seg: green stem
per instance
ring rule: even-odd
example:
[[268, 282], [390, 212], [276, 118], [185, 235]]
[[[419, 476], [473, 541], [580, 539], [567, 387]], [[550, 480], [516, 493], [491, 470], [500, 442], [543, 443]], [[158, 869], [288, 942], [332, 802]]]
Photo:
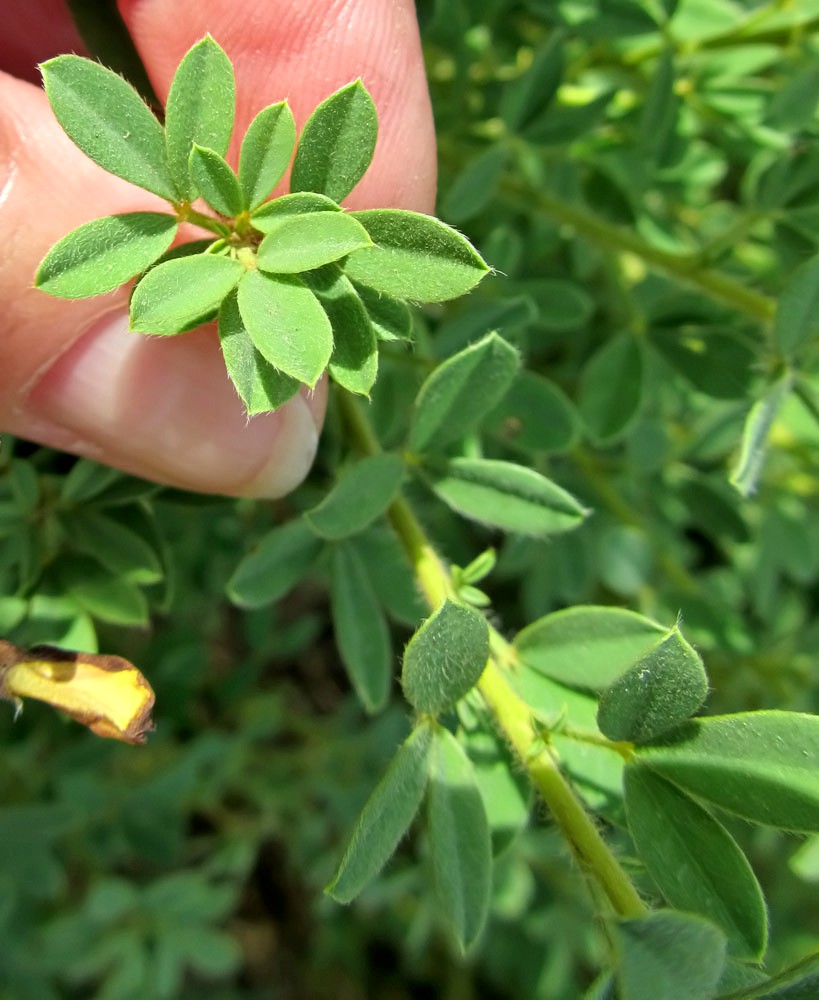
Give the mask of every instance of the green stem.
[[[580, 867], [596, 883], [618, 915], [636, 917], [648, 911], [630, 880], [598, 831], [592, 819], [563, 775], [537, 729], [529, 707], [507, 682], [503, 671], [515, 662], [514, 649], [490, 624], [490, 658], [478, 684], [478, 688], [495, 719], [546, 804]], [[411, 562], [418, 583], [430, 608], [437, 608], [446, 597], [452, 597], [454, 589], [449, 571], [405, 500], [399, 497], [388, 510], [389, 519]], [[376, 454], [382, 449], [359, 403], [343, 390], [337, 400], [355, 447], [366, 455]]]
[[585, 210], [540, 190], [533, 190], [510, 180], [504, 185], [510, 195], [520, 199], [520, 209], [528, 215], [536, 207], [558, 222], [571, 227], [581, 236], [612, 252], [634, 254], [650, 267], [701, 290], [713, 298], [729, 305], [762, 323], [768, 323], [773, 317], [776, 303], [766, 296], [746, 287], [734, 279], [703, 266], [696, 255], [680, 255], [655, 247], [631, 231], [608, 223]]
[[175, 206], [177, 218], [181, 222], [186, 222], [207, 230], [212, 232], [222, 237], [226, 237], [230, 235], [231, 230], [229, 226], [211, 217], [192, 208], [189, 203], [184, 202]]

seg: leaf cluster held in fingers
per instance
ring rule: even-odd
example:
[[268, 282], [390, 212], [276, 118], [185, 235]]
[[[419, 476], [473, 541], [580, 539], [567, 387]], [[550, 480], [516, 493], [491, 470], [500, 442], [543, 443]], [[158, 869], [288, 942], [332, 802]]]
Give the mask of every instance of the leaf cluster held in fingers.
[[[175, 335], [220, 316], [220, 341], [228, 373], [249, 415], [275, 408], [293, 395], [295, 384], [314, 387], [324, 370], [345, 390], [368, 397], [378, 374], [378, 340], [407, 340], [411, 333], [410, 315], [404, 300], [433, 303], [471, 290], [489, 269], [465, 238], [436, 219], [401, 209], [348, 214], [339, 205], [361, 179], [372, 161], [377, 137], [377, 113], [372, 98], [360, 80], [341, 88], [317, 106], [296, 142], [296, 125], [286, 100], [259, 110], [242, 140], [237, 172], [225, 158], [235, 122], [235, 81], [230, 58], [209, 35], [187, 51], [175, 73], [168, 96], [164, 127], [132, 88], [109, 69], [76, 56], [61, 56], [43, 65], [47, 96], [61, 125], [76, 144], [103, 168], [170, 201], [172, 214], [137, 213], [89, 223], [64, 238], [44, 259], [36, 277], [38, 286], [53, 295], [76, 298], [107, 292], [133, 277], [138, 281], [131, 299], [131, 328], [139, 333]], [[197, 253], [167, 251], [182, 220], [211, 230], [216, 238]], [[266, 201], [291, 162], [291, 193]], [[213, 214], [202, 214], [190, 204], [200, 197]]]

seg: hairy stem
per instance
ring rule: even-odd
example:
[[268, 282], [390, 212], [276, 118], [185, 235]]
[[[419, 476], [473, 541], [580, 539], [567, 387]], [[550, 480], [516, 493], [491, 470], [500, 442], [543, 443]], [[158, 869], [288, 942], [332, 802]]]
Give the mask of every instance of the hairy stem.
[[[477, 686], [501, 731], [510, 744], [551, 813], [578, 864], [604, 894], [616, 914], [635, 918], [645, 913], [646, 908], [629, 878], [598, 831], [593, 820], [567, 781], [536, 727], [529, 707], [508, 683], [504, 673], [515, 660], [514, 651], [499, 632], [490, 626], [490, 657]], [[430, 608], [434, 609], [454, 593], [450, 572], [406, 501], [399, 497], [388, 510], [389, 519], [411, 562], [418, 583]], [[359, 403], [346, 392], [340, 392], [338, 401], [352, 440], [358, 450], [367, 455], [379, 453], [380, 445]]]

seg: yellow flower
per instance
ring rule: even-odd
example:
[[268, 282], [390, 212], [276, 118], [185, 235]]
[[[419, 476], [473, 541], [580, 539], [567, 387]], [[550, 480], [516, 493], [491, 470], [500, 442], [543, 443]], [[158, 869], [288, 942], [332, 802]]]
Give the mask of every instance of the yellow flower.
[[0, 696], [20, 705], [20, 698], [30, 697], [43, 701], [62, 710], [100, 736], [117, 739], [134, 744], [144, 743], [147, 735], [153, 728], [151, 713], [155, 699], [154, 692], [145, 677], [128, 661], [120, 657], [67, 651], [44, 645], [24, 649], [0, 639]]

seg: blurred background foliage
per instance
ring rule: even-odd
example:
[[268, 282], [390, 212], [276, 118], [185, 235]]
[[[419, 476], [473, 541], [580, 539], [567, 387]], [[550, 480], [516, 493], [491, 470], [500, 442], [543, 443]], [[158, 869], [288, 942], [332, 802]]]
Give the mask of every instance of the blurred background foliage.
[[[678, 614], [706, 661], [713, 688], [709, 710], [819, 709], [817, 669], [819, 309], [797, 350], [786, 351], [769, 330], [775, 302], [795, 270], [819, 251], [819, 20], [813, 0], [762, 3], [714, 0], [420, 0], [418, 7], [440, 144], [440, 216], [465, 232], [499, 273], [465, 300], [418, 316], [414, 351], [387, 344], [371, 413], [386, 445], [401, 443], [415, 393], [428, 367], [494, 328], [520, 348], [527, 364], [480, 438], [482, 454], [520, 460], [556, 479], [596, 513], [579, 531], [543, 542], [497, 537], [459, 520], [420, 492], [412, 500], [446, 556], [462, 566], [490, 542], [499, 546], [500, 562], [487, 587], [506, 635], [551, 610], [579, 603], [618, 604], [672, 623]], [[443, 929], [431, 888], [423, 834], [404, 845], [385, 875], [349, 909], [321, 896], [358, 811], [408, 726], [399, 692], [382, 715], [367, 719], [352, 694], [335, 649], [327, 600], [328, 564], [322, 557], [287, 571], [286, 594], [271, 607], [239, 612], [224, 596], [236, 563], [267, 530], [319, 501], [345, 454], [333, 409], [310, 481], [272, 506], [184, 495], [5, 437], [0, 456], [0, 633], [20, 645], [46, 641], [129, 656], [157, 689], [157, 731], [142, 750], [106, 743], [33, 702], [15, 723], [11, 706], [0, 714], [0, 999], [5, 1000], [191, 998], [532, 997], [575, 1000], [590, 983], [606, 952], [584, 891], [545, 815], [510, 785], [496, 785], [498, 809], [508, 808], [509, 836], [499, 837], [491, 921], [473, 955], [460, 959]], [[734, 825], [733, 831], [751, 857], [775, 915], [771, 969], [819, 946], [819, 844]], [[356, 540], [359, 553], [390, 615], [397, 650], [423, 614], [405, 563], [386, 529], [377, 527]], [[774, 390], [787, 378], [758, 483], [746, 499], [729, 484], [751, 405]], [[503, 748], [475, 745], [490, 783]], [[632, 848], [614, 826], [611, 834], [627, 861]]]

